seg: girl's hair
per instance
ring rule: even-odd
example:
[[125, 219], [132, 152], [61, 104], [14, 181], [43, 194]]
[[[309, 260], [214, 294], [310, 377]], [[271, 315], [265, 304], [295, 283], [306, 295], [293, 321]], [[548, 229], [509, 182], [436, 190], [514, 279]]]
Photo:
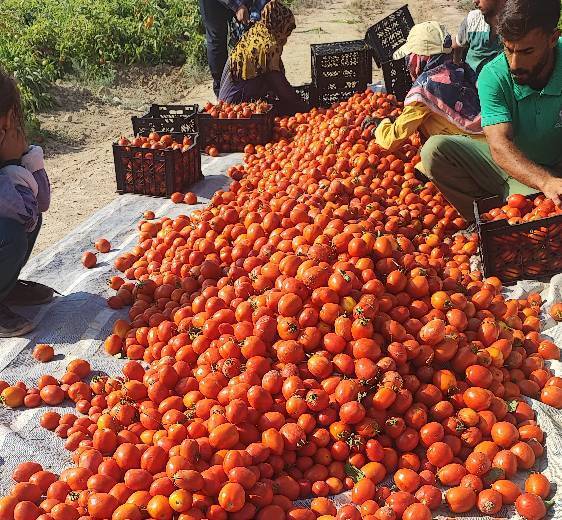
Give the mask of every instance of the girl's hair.
[[16, 123], [20, 125], [23, 130], [24, 127], [24, 123], [22, 106], [20, 92], [14, 79], [0, 68], [0, 116], [5, 116], [12, 109]]

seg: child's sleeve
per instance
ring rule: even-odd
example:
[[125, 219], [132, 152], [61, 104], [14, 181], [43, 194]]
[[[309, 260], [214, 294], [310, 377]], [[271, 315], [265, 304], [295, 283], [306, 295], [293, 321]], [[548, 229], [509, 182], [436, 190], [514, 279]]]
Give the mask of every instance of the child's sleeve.
[[28, 185], [14, 183], [14, 178], [19, 176], [23, 177], [31, 175], [27, 170], [19, 166], [10, 165], [0, 169], [0, 217], [11, 219], [16, 221], [24, 225], [25, 229], [29, 232], [33, 230], [37, 224], [38, 218], [38, 207], [36, 198], [33, 189]]
[[45, 212], [49, 209], [51, 196], [50, 184], [44, 165], [44, 155], [41, 147], [32, 145], [29, 149], [27, 153], [23, 156], [21, 162], [22, 166], [32, 173], [38, 186], [37, 203], [38, 211], [41, 213]]

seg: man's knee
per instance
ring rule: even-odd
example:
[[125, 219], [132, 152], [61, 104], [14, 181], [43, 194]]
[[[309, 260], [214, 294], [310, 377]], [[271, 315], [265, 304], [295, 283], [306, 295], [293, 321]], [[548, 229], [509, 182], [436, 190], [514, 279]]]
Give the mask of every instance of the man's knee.
[[450, 158], [454, 155], [454, 151], [460, 146], [462, 145], [457, 136], [451, 136], [437, 135], [435, 136], [431, 136], [421, 148], [420, 157], [427, 176], [433, 179], [435, 173], [439, 168], [439, 167], [449, 163]]

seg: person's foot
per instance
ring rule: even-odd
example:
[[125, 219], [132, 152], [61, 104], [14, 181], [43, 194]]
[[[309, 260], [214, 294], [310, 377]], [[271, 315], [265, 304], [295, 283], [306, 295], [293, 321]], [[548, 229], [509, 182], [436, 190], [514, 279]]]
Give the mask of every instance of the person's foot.
[[53, 299], [54, 291], [53, 289], [45, 285], [35, 282], [23, 280], [18, 280], [9, 295], [4, 299], [3, 303], [9, 305], [24, 306], [48, 304]]
[[2, 304], [0, 304], [0, 338], [9, 338], [22, 336], [33, 330], [35, 326], [32, 322], [21, 316], [11, 311], [9, 308]]

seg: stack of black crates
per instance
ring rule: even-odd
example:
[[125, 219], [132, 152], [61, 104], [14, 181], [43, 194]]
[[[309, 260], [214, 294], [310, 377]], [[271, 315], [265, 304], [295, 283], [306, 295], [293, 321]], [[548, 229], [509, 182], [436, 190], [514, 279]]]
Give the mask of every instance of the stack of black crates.
[[364, 40], [358, 40], [311, 45], [312, 87], [317, 106], [328, 107], [335, 103], [346, 100], [354, 94], [365, 90], [372, 80], [372, 62], [371, 51]]
[[393, 55], [405, 42], [414, 22], [407, 5], [405, 5], [387, 17], [378, 22], [368, 29], [365, 37], [365, 41], [371, 50], [373, 58], [378, 67], [382, 68], [386, 91], [396, 96], [398, 100], [403, 101], [412, 85], [410, 73], [405, 59], [394, 60]]

